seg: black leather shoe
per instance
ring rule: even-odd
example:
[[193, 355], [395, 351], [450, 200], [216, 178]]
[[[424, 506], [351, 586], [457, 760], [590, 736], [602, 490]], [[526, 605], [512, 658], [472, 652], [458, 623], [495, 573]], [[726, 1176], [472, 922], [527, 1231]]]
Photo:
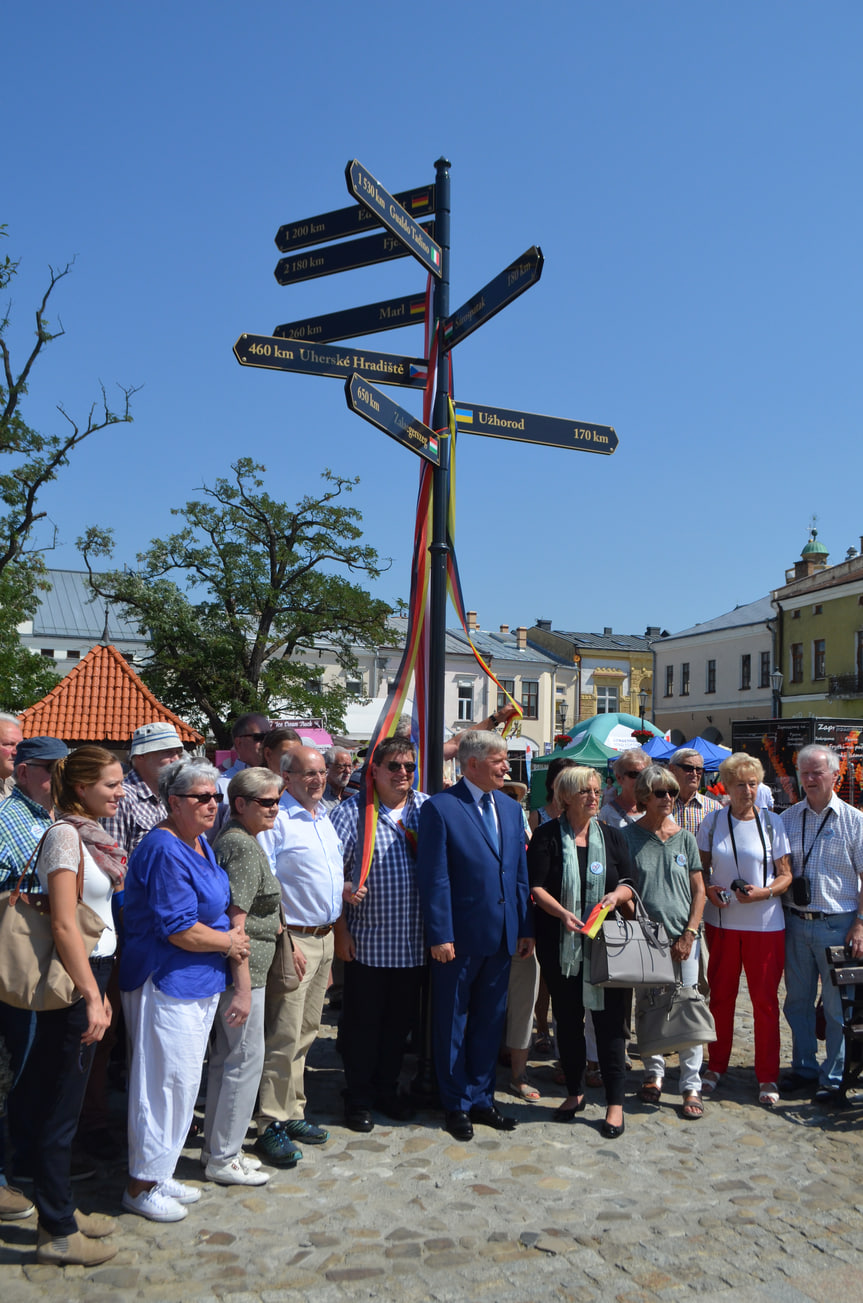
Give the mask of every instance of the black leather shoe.
[[346, 1109], [345, 1118], [345, 1123], [348, 1128], [357, 1132], [369, 1132], [373, 1130], [374, 1122], [370, 1110], [360, 1107]]
[[847, 1099], [842, 1096], [841, 1092], [838, 1088], [822, 1087], [818, 1087], [813, 1094], [813, 1102], [817, 1103], [824, 1106], [840, 1109], [849, 1107]]
[[620, 1137], [625, 1131], [625, 1120], [619, 1125], [612, 1124], [604, 1120], [600, 1127], [600, 1132], [603, 1137], [609, 1139], [615, 1139]]
[[402, 1093], [379, 1098], [375, 1105], [376, 1110], [388, 1118], [398, 1121], [410, 1121], [416, 1117], [416, 1108], [408, 1096]]
[[568, 1123], [574, 1120], [576, 1114], [583, 1112], [586, 1107], [586, 1096], [583, 1096], [581, 1102], [577, 1105], [566, 1108], [560, 1107], [553, 1113], [552, 1120], [557, 1122]]
[[472, 1122], [490, 1127], [500, 1131], [513, 1131], [517, 1125], [517, 1120], [513, 1117], [502, 1114], [495, 1105], [484, 1108], [480, 1107], [471, 1109], [469, 1116]]
[[474, 1135], [473, 1127], [469, 1115], [461, 1110], [452, 1110], [445, 1113], [445, 1129], [456, 1139], [460, 1141], [470, 1141]]

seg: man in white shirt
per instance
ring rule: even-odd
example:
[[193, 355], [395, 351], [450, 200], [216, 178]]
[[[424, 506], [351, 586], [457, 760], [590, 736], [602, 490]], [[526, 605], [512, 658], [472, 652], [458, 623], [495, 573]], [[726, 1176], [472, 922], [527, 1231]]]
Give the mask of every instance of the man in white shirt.
[[292, 1167], [298, 1158], [295, 1141], [322, 1145], [329, 1132], [304, 1120], [305, 1103], [304, 1076], [306, 1055], [318, 1032], [334, 948], [333, 926], [342, 913], [344, 882], [341, 843], [326, 812], [320, 805], [326, 781], [326, 767], [321, 753], [313, 747], [294, 748], [285, 754], [281, 763], [285, 786], [274, 830], [259, 837], [281, 885], [286, 921], [294, 946], [294, 956], [301, 982], [296, 990], [266, 1003], [266, 1054], [259, 1095], [257, 1152], [270, 1164]]

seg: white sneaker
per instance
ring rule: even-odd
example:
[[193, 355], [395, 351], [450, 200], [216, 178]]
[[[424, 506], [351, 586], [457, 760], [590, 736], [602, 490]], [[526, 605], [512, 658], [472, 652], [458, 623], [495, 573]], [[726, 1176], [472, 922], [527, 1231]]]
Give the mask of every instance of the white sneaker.
[[266, 1184], [270, 1179], [268, 1174], [261, 1171], [249, 1169], [237, 1156], [227, 1162], [221, 1163], [212, 1160], [207, 1165], [205, 1172], [207, 1179], [223, 1185], [237, 1185], [260, 1186]]
[[245, 1152], [241, 1150], [237, 1156], [239, 1160], [246, 1169], [250, 1171], [255, 1171], [261, 1168], [262, 1164], [261, 1160], [252, 1154]]
[[188, 1210], [175, 1199], [166, 1194], [162, 1186], [156, 1185], [150, 1189], [142, 1191], [137, 1196], [133, 1196], [125, 1189], [123, 1193], [121, 1203], [124, 1210], [156, 1222], [174, 1222], [184, 1219], [188, 1214]]
[[180, 1182], [172, 1178], [167, 1178], [159, 1182], [159, 1189], [166, 1195], [182, 1205], [192, 1204], [200, 1200], [202, 1193], [200, 1189]]

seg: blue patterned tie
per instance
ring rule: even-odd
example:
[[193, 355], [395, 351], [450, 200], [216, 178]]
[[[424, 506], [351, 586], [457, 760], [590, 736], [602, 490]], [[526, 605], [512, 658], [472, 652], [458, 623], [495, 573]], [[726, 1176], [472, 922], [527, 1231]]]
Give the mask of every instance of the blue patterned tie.
[[481, 798], [480, 805], [483, 819], [496, 851], [500, 851], [500, 843], [498, 830], [496, 822], [492, 796], [490, 792], [485, 792]]

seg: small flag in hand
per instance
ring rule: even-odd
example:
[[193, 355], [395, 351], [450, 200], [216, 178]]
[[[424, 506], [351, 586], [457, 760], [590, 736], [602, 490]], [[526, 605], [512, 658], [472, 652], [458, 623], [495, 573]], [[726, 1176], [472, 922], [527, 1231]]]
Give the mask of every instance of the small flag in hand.
[[598, 933], [604, 920], [610, 911], [607, 907], [597, 904], [592, 911], [581, 927], [582, 934], [591, 939], [594, 939]]

